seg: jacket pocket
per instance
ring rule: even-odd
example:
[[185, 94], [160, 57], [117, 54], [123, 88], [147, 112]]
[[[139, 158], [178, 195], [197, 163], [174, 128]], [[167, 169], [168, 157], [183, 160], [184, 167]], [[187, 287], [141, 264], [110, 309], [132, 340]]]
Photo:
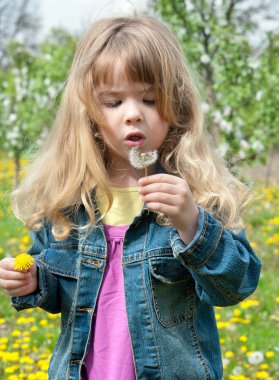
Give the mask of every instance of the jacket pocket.
[[49, 248], [45, 250], [38, 256], [38, 260], [42, 262], [42, 263], [50, 273], [54, 274], [58, 276], [67, 277], [77, 279], [77, 267], [78, 251], [76, 250], [67, 249], [67, 246], [62, 248]]
[[194, 281], [188, 269], [177, 259], [173, 257], [157, 257], [150, 259], [150, 277], [154, 307], [158, 319], [163, 326], [168, 327], [183, 323], [193, 317], [194, 297]]
[[61, 329], [62, 331], [72, 322], [75, 310], [74, 301], [77, 289], [78, 267], [79, 254], [78, 250], [72, 249], [66, 245], [62, 247], [48, 248], [41, 253], [37, 259], [41, 266], [43, 266], [45, 271], [49, 273], [54, 285], [52, 286], [51, 281], [46, 288], [46, 290], [53, 298], [59, 302], [61, 313]]

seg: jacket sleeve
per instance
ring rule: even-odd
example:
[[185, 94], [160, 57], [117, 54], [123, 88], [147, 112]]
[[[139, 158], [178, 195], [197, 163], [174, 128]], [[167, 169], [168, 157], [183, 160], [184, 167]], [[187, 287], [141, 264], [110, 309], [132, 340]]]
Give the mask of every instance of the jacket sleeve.
[[34, 257], [38, 272], [38, 289], [33, 293], [24, 296], [16, 297], [11, 297], [12, 305], [17, 311], [30, 308], [39, 307], [51, 313], [56, 313], [60, 312], [60, 309], [58, 293], [58, 281], [55, 275], [51, 274], [47, 269], [43, 262], [40, 259], [40, 254], [48, 248], [49, 227], [47, 226], [36, 232], [32, 231], [29, 231], [33, 241], [32, 247], [27, 252]]
[[257, 287], [260, 275], [261, 263], [255, 254], [248, 241], [244, 231], [234, 233], [224, 228], [210, 213], [206, 212], [203, 208], [199, 207], [200, 212], [197, 231], [194, 238], [190, 244], [186, 246], [181, 239], [177, 231], [173, 230], [170, 235], [171, 244], [174, 256], [182, 261], [183, 265], [186, 266], [191, 273], [195, 281], [196, 292], [200, 300], [216, 306], [226, 306], [239, 303], [253, 293]]

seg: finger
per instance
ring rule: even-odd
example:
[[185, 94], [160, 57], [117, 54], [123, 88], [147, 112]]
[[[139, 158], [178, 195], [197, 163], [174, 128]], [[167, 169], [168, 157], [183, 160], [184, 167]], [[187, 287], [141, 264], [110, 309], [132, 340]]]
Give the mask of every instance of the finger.
[[177, 214], [177, 207], [173, 206], [158, 202], [150, 202], [146, 204], [148, 208], [149, 209], [153, 211], [162, 213], [168, 216], [169, 217], [171, 217]]
[[31, 293], [30, 283], [29, 285], [20, 286], [16, 288], [7, 290], [3, 290], [10, 296], [13, 296], [18, 297], [26, 295]]
[[28, 273], [24, 273], [13, 270], [15, 269], [10, 269], [8, 270], [0, 268], [0, 278], [4, 280], [24, 280], [28, 278]]
[[184, 180], [181, 179], [181, 178], [168, 174], [161, 173], [159, 174], [155, 174], [150, 176], [142, 177], [138, 182], [140, 186], [145, 186], [152, 183], [162, 183], [177, 184]]
[[173, 194], [171, 195], [177, 194], [177, 186], [173, 185], [174, 184], [162, 183], [152, 183], [154, 184], [149, 184], [142, 187], [139, 191], [140, 194], [143, 195], [154, 192], [166, 193], [167, 194]]
[[171, 206], [177, 206], [178, 201], [178, 197], [174, 195], [167, 194], [165, 193], [156, 192], [154, 193], [150, 193], [143, 196], [143, 202], [147, 204], [152, 202], [153, 203], [160, 203]]
[[30, 285], [31, 281], [29, 280], [31, 279], [22, 281], [12, 280], [2, 280], [1, 278], [0, 283], [0, 285], [4, 290], [9, 292], [9, 291]]
[[5, 259], [1, 260], [0, 267], [0, 269], [3, 269], [11, 271], [15, 271], [14, 268], [14, 263], [15, 259], [13, 258], [3, 258]]

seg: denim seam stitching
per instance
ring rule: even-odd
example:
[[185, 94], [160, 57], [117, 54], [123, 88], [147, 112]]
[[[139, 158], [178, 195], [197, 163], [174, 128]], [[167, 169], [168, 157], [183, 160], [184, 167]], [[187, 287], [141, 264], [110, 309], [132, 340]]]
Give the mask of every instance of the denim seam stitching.
[[193, 347], [196, 353], [197, 358], [201, 365], [203, 369], [206, 376], [206, 380], [210, 380], [210, 373], [207, 365], [201, 352], [198, 335], [195, 328], [195, 322], [194, 324], [195, 316], [195, 308], [193, 307], [192, 319], [189, 320], [189, 328], [192, 339], [193, 345]]
[[242, 301], [245, 297], [244, 298], [237, 296], [233, 293], [227, 289], [213, 276], [212, 278], [212, 282], [216, 285], [217, 289], [225, 296], [228, 297], [232, 300], [238, 303]]
[[223, 231], [223, 226], [221, 226], [219, 235], [215, 244], [213, 248], [207, 258], [201, 263], [197, 265], [192, 265], [195, 269], [199, 269], [201, 266], [205, 265], [210, 258], [213, 254], [217, 248], [218, 245], [220, 241]]
[[[157, 317], [157, 318], [163, 326], [167, 328], [167, 327], [176, 326], [185, 323], [189, 318], [189, 316], [187, 316], [191, 313], [189, 312], [180, 317], [167, 320], [163, 318], [160, 312], [159, 307], [157, 300], [155, 288], [155, 283], [153, 279], [152, 281], [152, 272], [150, 269], [150, 278], [151, 288], [152, 298], [154, 303], [155, 313]], [[191, 295], [187, 297], [188, 302], [189, 300], [190, 305], [193, 305], [193, 295]], [[159, 280], [155, 277], [156, 281], [161, 281]], [[165, 286], [169, 286], [166, 283]]]
[[144, 277], [144, 263], [143, 261], [141, 265], [142, 279], [142, 286], [144, 291], [144, 295], [146, 306], [147, 311], [148, 309], [148, 314], [153, 337], [154, 344], [154, 348], [156, 353], [157, 358], [158, 368], [160, 378], [162, 378], [161, 371], [161, 367], [159, 355], [157, 347], [158, 347], [156, 340], [156, 337], [152, 319], [151, 316], [151, 312], [147, 297], [146, 290], [146, 285]]

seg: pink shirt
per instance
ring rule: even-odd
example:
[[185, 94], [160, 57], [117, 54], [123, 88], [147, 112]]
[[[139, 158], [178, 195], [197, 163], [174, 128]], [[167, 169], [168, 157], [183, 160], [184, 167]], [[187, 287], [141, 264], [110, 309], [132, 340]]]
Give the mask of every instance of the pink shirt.
[[85, 380], [134, 380], [136, 379], [130, 338], [126, 310], [123, 273], [122, 264], [122, 253], [124, 236], [128, 226], [115, 226], [105, 225], [104, 228], [108, 245], [108, 255], [102, 283], [93, 319], [91, 340], [87, 355], [84, 362], [85, 368], [85, 373], [82, 378]]

